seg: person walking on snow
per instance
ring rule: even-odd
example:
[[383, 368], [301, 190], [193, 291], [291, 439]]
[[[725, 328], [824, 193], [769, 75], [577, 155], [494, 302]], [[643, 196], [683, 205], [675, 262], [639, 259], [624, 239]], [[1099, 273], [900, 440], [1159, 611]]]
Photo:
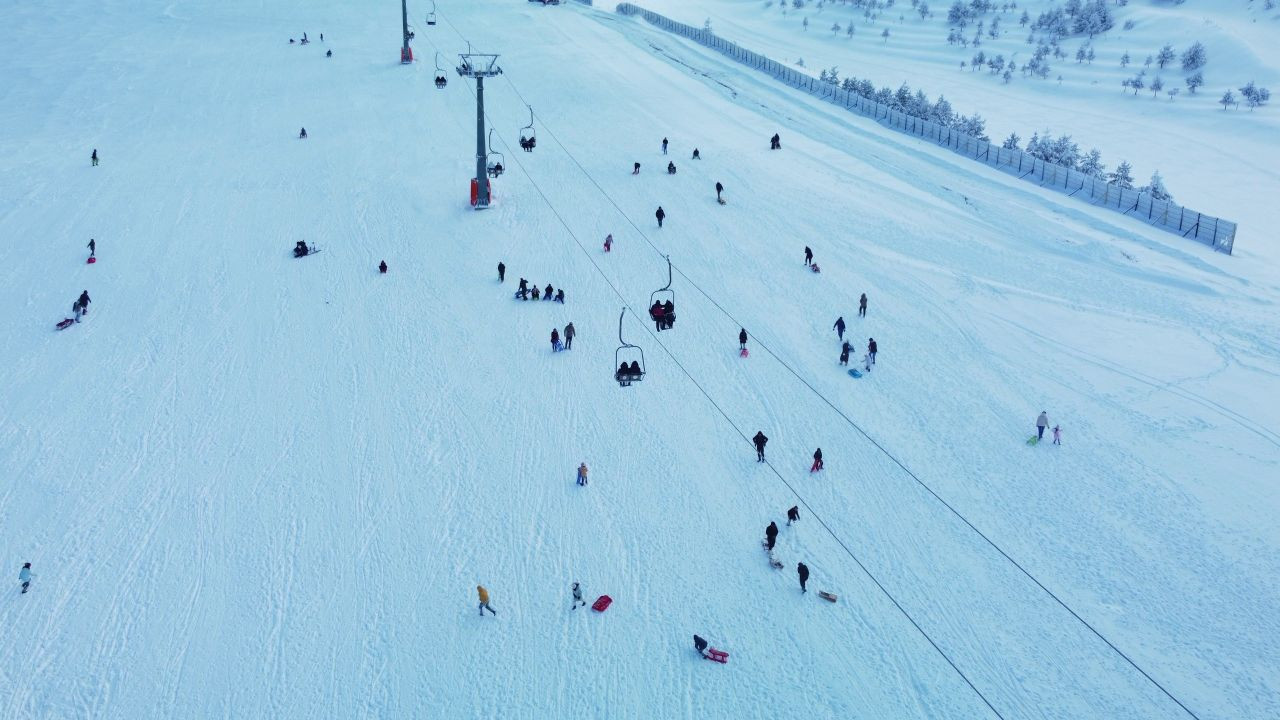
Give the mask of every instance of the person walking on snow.
[[479, 614], [483, 616], [484, 611], [487, 610], [496, 617], [496, 612], [489, 606], [489, 592], [482, 586], [478, 585], [477, 589], [479, 601]]
[[877, 344], [873, 337], [868, 339], [868, 355], [870, 364], [874, 365], [876, 361], [877, 348]]
[[833, 327], [838, 333], [840, 340], [843, 340], [843, 334], [846, 328], [845, 322], [842, 316], [839, 316]]
[[1060, 438], [1060, 433], [1061, 431], [1059, 426], [1055, 425], [1052, 430], [1053, 434], [1053, 444], [1057, 445], [1061, 445]]
[[633, 163], [633, 175], [638, 175], [640, 171], [641, 164], [638, 162]]
[[300, 131], [299, 138], [300, 139], [306, 139], [308, 136], [304, 126]]
[[381, 274], [387, 274], [388, 267], [384, 259], [378, 266]]
[[505, 280], [505, 273], [506, 267], [504, 263], [500, 261], [498, 264], [498, 272], [500, 283], [503, 283]]
[[96, 244], [95, 240], [91, 238], [87, 246], [91, 252], [90, 256], [91, 258], [95, 257], [96, 249]]
[[86, 289], [79, 297], [77, 301], [80, 305], [82, 309], [83, 313], [87, 314], [88, 306], [91, 301]]
[[18, 578], [21, 584], [22, 590], [20, 591], [24, 594], [28, 592], [31, 580], [34, 576], [30, 569], [32, 564], [28, 562], [23, 564], [23, 566], [20, 570]]
[[605, 239], [604, 244], [604, 252], [611, 252], [611, 248], [613, 243], [613, 239], [611, 234], [608, 234]]
[[842, 343], [842, 348], [840, 356], [839, 364], [847, 367], [850, 350], [850, 346], [847, 341]]
[[664, 137], [661, 144], [662, 148], [662, 152], [665, 156], [668, 151], [668, 139]]
[[813, 253], [811, 249], [806, 245], [804, 249], [805, 259], [805, 265], [809, 267], [812, 263], [813, 257]]
[[580, 486], [586, 486], [588, 483], [588, 469], [584, 461], [579, 466], [577, 470], [577, 484]]
[[787, 523], [788, 527], [794, 523], [792, 522], [798, 522], [799, 517], [798, 506], [794, 506], [787, 511], [788, 522]]
[[659, 227], [661, 228], [663, 224], [663, 221], [666, 215], [662, 207], [660, 205], [656, 211], [655, 215], [657, 219]]
[[816, 448], [814, 455], [814, 461], [811, 467], [810, 473], [821, 471], [824, 467], [821, 448]]
[[800, 584], [802, 589], [802, 593], [807, 593], [806, 585], [809, 575], [809, 569], [802, 561], [797, 566], [797, 570]]
[[757, 451], [758, 457], [758, 462], [764, 462], [765, 458], [764, 451], [768, 438], [764, 435], [762, 431], [758, 431], [753, 438], [753, 442]]
[[1047, 411], [1042, 411], [1037, 418], [1036, 425], [1038, 434], [1037, 437], [1038, 440], [1042, 439], [1045, 431], [1049, 424], [1047, 416]]
[[91, 163], [93, 167], [98, 166], [99, 160], [96, 148], [94, 148], [92, 152], [91, 159]]
[[774, 549], [779, 530], [776, 523], [771, 521], [766, 530], [766, 545], [768, 550], [771, 551]]
[[771, 139], [771, 150], [776, 150], [781, 148], [780, 143], [780, 138], [779, 134], [775, 133]]
[[585, 600], [583, 598], [578, 582], [574, 582], [572, 585], [572, 591], [573, 601], [571, 609], [575, 609], [580, 606], [586, 606]]
[[859, 317], [866, 317], [867, 302], [867, 298], [865, 293], [862, 293], [860, 297], [859, 304]]
[[701, 159], [700, 155], [700, 151], [698, 148], [694, 148], [692, 155], [692, 160], [697, 160]]
[[748, 337], [745, 328], [741, 328], [738, 337], [740, 345], [740, 350], [745, 350]]
[[717, 196], [717, 200], [719, 204], [725, 204], [725, 202], [722, 198], [723, 187], [722, 183], [717, 181], [715, 185], [716, 192]]
[[551, 344], [554, 352], [559, 352], [562, 348], [562, 346], [559, 333], [557, 329], [553, 328], [551, 335]]
[[571, 348], [573, 339], [576, 334], [576, 330], [572, 322], [569, 322], [564, 329], [564, 350], [570, 350]]

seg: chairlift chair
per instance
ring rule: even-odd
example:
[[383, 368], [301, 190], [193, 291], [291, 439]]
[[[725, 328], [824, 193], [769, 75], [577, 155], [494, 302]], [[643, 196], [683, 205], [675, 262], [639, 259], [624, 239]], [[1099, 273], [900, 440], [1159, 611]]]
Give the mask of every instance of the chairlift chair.
[[[622, 336], [622, 325], [626, 310], [624, 306], [619, 319], [619, 337], [620, 345], [615, 354], [615, 365], [614, 376], [621, 387], [629, 387], [631, 383], [643, 380], [645, 373], [645, 366], [643, 350], [638, 346], [627, 343]], [[638, 368], [638, 372], [628, 369], [624, 372], [623, 367], [630, 368], [633, 362]]]
[[487, 163], [487, 173], [490, 178], [497, 178], [505, 171], [505, 158], [502, 153], [493, 150], [492, 135], [494, 130], [490, 129], [489, 144], [489, 149]]
[[655, 303], [664, 305], [668, 300], [672, 305], [672, 311], [661, 316], [666, 322], [669, 327], [673, 326], [676, 317], [674, 300], [675, 296], [674, 291], [670, 289], [672, 282], [672, 271], [669, 256], [666, 256], [668, 267], [668, 283], [664, 287], [652, 292], [649, 306], [651, 319], [656, 321], [660, 318], [654, 315], [652, 309]]
[[432, 26], [436, 25], [436, 4], [433, 0], [432, 5], [432, 10], [426, 14], [426, 23], [428, 26]]
[[444, 89], [447, 84], [447, 78], [439, 63], [440, 54], [437, 50], [435, 59], [436, 63], [435, 84], [438, 89]]
[[534, 128], [534, 118], [531, 106], [528, 106], [530, 114], [530, 123], [521, 129], [520, 138], [520, 145], [523, 150], [530, 153], [536, 146], [536, 136]]

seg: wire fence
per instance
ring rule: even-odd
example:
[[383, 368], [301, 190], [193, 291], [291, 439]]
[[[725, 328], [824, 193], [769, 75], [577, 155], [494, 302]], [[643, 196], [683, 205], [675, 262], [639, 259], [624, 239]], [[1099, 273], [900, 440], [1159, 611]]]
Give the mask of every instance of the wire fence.
[[1096, 205], [1113, 209], [1157, 227], [1195, 240], [1231, 255], [1237, 227], [1236, 223], [1201, 213], [1166, 200], [1154, 199], [1150, 193], [1122, 187], [1058, 164], [1047, 162], [1019, 150], [1006, 148], [932, 121], [910, 115], [787, 66], [716, 36], [711, 32], [675, 21], [630, 3], [620, 3], [616, 8], [617, 14], [639, 16], [657, 27], [715, 50], [743, 64], [769, 74], [785, 83], [907, 134], [926, 139], [973, 159], [1044, 187], [1055, 189]]

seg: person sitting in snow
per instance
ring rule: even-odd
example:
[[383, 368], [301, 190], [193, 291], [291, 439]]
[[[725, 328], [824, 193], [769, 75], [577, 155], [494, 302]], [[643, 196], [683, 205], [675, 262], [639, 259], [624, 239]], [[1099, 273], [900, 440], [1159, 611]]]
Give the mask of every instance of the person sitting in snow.
[[676, 174], [676, 167], [673, 162], [669, 162], [667, 169], [668, 174]]

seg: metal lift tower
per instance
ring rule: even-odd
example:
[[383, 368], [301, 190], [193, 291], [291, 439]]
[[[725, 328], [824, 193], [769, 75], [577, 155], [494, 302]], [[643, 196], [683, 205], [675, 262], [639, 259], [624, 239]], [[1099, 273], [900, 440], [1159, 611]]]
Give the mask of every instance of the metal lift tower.
[[402, 20], [403, 42], [401, 54], [401, 63], [406, 64], [413, 62], [412, 51], [409, 44], [411, 36], [407, 20], [407, 0], [402, 0]]
[[460, 55], [460, 63], [455, 70], [460, 76], [474, 78], [476, 82], [477, 120], [476, 175], [472, 182], [471, 203], [478, 209], [489, 207], [491, 200], [491, 193], [487, 175], [487, 159], [488, 153], [486, 148], [484, 103], [483, 94], [483, 80], [487, 77], [495, 77], [503, 72], [496, 63], [498, 55], [490, 54], [466, 53]]

